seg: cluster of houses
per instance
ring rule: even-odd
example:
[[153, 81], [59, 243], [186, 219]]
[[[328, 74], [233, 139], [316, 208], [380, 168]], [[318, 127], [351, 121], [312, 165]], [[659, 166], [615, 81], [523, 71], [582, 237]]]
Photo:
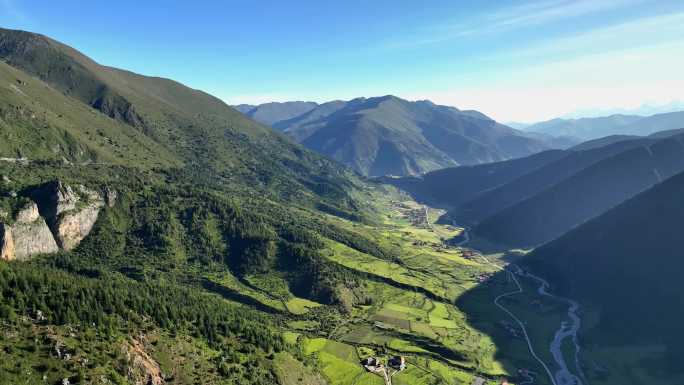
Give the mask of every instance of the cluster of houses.
[[[362, 360], [361, 363], [367, 371], [374, 373], [380, 373], [385, 370], [385, 366], [379, 358], [375, 357], [369, 357]], [[403, 371], [406, 367], [406, 360], [404, 356], [392, 356], [388, 361], [387, 366], [397, 371]]]
[[492, 273], [483, 273], [476, 276], [476, 278], [477, 282], [482, 284], [487, 283], [492, 279], [493, 275]]
[[418, 209], [414, 209], [407, 212], [407, 215], [409, 220], [413, 226], [420, 227], [425, 227], [427, 224], [426, 211], [422, 208]]
[[412, 225], [417, 226], [421, 226], [426, 225], [427, 218], [425, 217], [426, 213], [424, 208], [416, 208], [406, 204], [407, 203], [392, 200], [390, 203], [404, 216], [410, 221]]

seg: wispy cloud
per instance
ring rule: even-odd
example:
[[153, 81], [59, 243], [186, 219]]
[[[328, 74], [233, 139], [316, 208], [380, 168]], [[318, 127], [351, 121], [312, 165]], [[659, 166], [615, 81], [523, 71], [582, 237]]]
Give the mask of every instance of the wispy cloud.
[[644, 17], [608, 26], [600, 27], [581, 32], [571, 35], [543, 40], [522, 49], [516, 49], [515, 54], [516, 58], [532, 57], [549, 58], [556, 54], [586, 55], [595, 52], [601, 52], [616, 51], [643, 46], [655, 46], [670, 42], [679, 42], [684, 41], [684, 12]]
[[489, 22], [482, 31], [499, 30], [527, 26], [533, 26], [553, 22], [562, 19], [571, 18], [622, 7], [636, 3], [642, 0], [548, 0], [544, 1], [536, 2], [505, 8], [491, 14], [486, 18]]
[[471, 17], [467, 20], [454, 20], [435, 25], [426, 26], [414, 32], [412, 38], [404, 39], [400, 42], [392, 42], [387, 44], [387, 48], [408, 48], [440, 43], [447, 41], [465, 37], [491, 35], [506, 32], [517, 29], [533, 27], [564, 20], [626, 7], [647, 1], [645, 0], [543, 0], [534, 2], [500, 8], [496, 10]]

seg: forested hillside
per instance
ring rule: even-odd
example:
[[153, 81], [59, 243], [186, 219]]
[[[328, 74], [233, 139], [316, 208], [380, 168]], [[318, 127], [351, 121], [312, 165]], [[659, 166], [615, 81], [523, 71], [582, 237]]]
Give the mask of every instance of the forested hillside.
[[684, 220], [684, 174], [679, 174], [659, 184], [536, 250], [524, 259], [523, 263], [551, 280], [558, 292], [574, 297], [586, 304], [587, 310], [586, 319], [596, 317], [596, 321], [589, 324], [583, 338], [606, 346], [637, 347], [654, 346], [665, 347], [659, 359], [643, 360], [642, 364], [650, 370], [681, 373], [680, 361], [684, 336], [679, 324], [684, 308], [680, 270], [682, 265], [680, 236], [677, 224]]
[[[109, 162], [139, 167], [147, 165], [165, 169], [176, 168], [175, 172], [203, 184], [219, 185], [228, 189], [245, 186], [279, 198], [312, 200], [312, 195], [323, 196], [330, 193], [330, 202], [344, 205], [350, 202], [343, 196], [353, 177], [342, 167], [295, 144], [283, 136], [247, 118], [215, 97], [167, 79], [143, 76], [98, 64], [77, 51], [44, 36], [25, 32], [0, 29], [0, 56], [7, 65], [1, 63], [6, 82], [2, 92], [6, 121], [3, 135], [7, 140], [0, 147], [4, 157], [22, 156], [33, 159], [65, 159], [69, 161]], [[31, 140], [31, 126], [44, 128], [44, 134]]]
[[502, 243], [517, 246], [535, 246], [556, 238], [576, 226], [679, 172], [684, 171], [684, 137], [679, 135], [627, 150], [593, 164], [564, 180], [541, 192], [498, 212], [477, 225], [475, 231], [485, 237]]
[[[542, 135], [529, 135], [498, 123], [478, 111], [464, 111], [451, 107], [437, 105], [429, 101], [413, 102], [390, 95], [370, 98], [358, 98], [348, 101], [335, 101], [318, 105], [305, 113], [270, 124], [309, 148], [349, 166], [361, 174], [371, 176], [394, 175], [414, 175], [455, 165], [473, 165], [526, 156], [558, 145], [553, 138]], [[275, 106], [282, 108], [291, 104], [263, 104], [250, 111], [270, 110]]]
[[[0, 382], [12, 383], [21, 378], [44, 378], [49, 382], [83, 383], [100, 378], [118, 383], [160, 383], [180, 377], [179, 383], [283, 384], [286, 363], [302, 378], [325, 381], [297, 360], [298, 350], [282, 339], [281, 310], [255, 301], [244, 290], [259, 293], [271, 284], [279, 288], [284, 302], [328, 305], [333, 313], [354, 303], [355, 277], [322, 256], [325, 239], [390, 259], [391, 253], [372, 241], [335, 225], [326, 219], [330, 214], [355, 221], [367, 220], [371, 207], [361, 203], [365, 184], [346, 169], [306, 149], [266, 127], [252, 121], [214, 97], [166, 79], [147, 77], [100, 65], [72, 49], [43, 36], [20, 31], [0, 30], [0, 156], [0, 292], [3, 335], [11, 337], [0, 342], [7, 358], [0, 366]], [[41, 341], [26, 354], [20, 347], [37, 338]], [[172, 353], [167, 361], [150, 361], [151, 348], [157, 357]], [[38, 245], [49, 241], [55, 246]]]

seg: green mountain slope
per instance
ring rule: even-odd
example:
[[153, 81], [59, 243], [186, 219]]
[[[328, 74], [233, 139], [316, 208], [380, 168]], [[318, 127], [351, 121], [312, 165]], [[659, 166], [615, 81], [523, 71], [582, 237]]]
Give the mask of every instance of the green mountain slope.
[[486, 191], [451, 211], [450, 216], [460, 222], [470, 224], [479, 223], [490, 216], [533, 196], [563, 181], [584, 169], [598, 162], [627, 150], [653, 142], [649, 139], [640, 139], [635, 141], [625, 141], [586, 151], [569, 151], [566, 156], [544, 166], [496, 188]]
[[277, 123], [273, 125], [307, 147], [349, 166], [362, 174], [374, 176], [387, 175], [413, 175], [449, 166], [478, 164], [525, 156], [548, 148], [542, 141], [528, 137], [517, 131], [497, 123], [476, 111], [461, 111], [451, 107], [439, 106], [427, 101], [411, 102], [392, 96], [361, 98], [345, 102], [326, 103], [299, 117]]
[[173, 167], [181, 164], [181, 159], [164, 147], [133, 127], [96, 112], [79, 101], [66, 96], [43, 82], [28, 75], [4, 63], [0, 62], [0, 144], [0, 157], [15, 158], [46, 159], [66, 160], [76, 162], [104, 162], [116, 164], [135, 164], [142, 168], [159, 167]]
[[[70, 98], [89, 106], [110, 118], [117, 123], [128, 125], [127, 131], [137, 131], [141, 141], [154, 142], [160, 148], [159, 154], [140, 148], [151, 158], [173, 157], [189, 177], [204, 179], [203, 183], [219, 184], [228, 187], [241, 185], [251, 187], [279, 198], [286, 197], [311, 200], [313, 196], [329, 195], [331, 200], [345, 204], [344, 191], [348, 184], [347, 171], [332, 162], [303, 149], [283, 136], [247, 118], [218, 99], [200, 91], [191, 89], [171, 80], [144, 76], [100, 65], [73, 49], [41, 35], [2, 29], [0, 33], [0, 57], [8, 64], [38, 78]], [[77, 134], [77, 142], [84, 135]], [[76, 126], [83, 130], [87, 126]]]
[[[160, 377], [169, 383], [290, 384], [289, 375], [315, 383], [326, 383], [310, 365], [306, 368], [293, 342], [284, 342], [282, 313], [304, 314], [310, 305], [338, 315], [343, 303], [353, 305], [354, 276], [322, 257], [323, 241], [336, 242], [387, 258], [392, 254], [364, 236], [330, 224], [335, 215], [357, 220], [365, 216], [367, 207], [360, 205], [364, 184], [350, 171], [306, 149], [278, 133], [247, 118], [214, 97], [166, 79], [148, 77], [99, 65], [71, 48], [43, 36], [19, 31], [0, 30], [0, 229], [0, 327], [4, 336], [0, 348], [7, 359], [0, 364], [0, 383], [70, 382], [159, 383]], [[86, 237], [74, 248], [17, 262], [14, 246], [28, 249], [68, 228]], [[46, 186], [68, 186], [54, 193], [64, 212], [45, 223], [46, 202], [32, 202]], [[88, 192], [116, 198], [110, 204], [72, 201]], [[95, 223], [84, 230], [85, 219]], [[30, 353], [21, 348], [31, 344]]]
[[633, 364], [654, 374], [681, 373], [681, 357], [684, 338], [680, 324], [684, 310], [681, 274], [682, 259], [681, 240], [678, 224], [684, 220], [684, 174], [678, 174], [582, 225], [556, 240], [534, 251], [523, 262], [536, 272], [549, 278], [558, 291], [579, 300], [586, 309], [583, 318], [597, 317], [587, 324], [581, 338], [594, 344], [634, 349], [639, 360]]
[[528, 157], [479, 165], [447, 168], [429, 172], [419, 177], [379, 178], [384, 183], [391, 184], [410, 193], [415, 197], [423, 201], [434, 202], [442, 206], [456, 207], [471, 200], [487, 191], [506, 184], [541, 167], [567, 156], [567, 152], [560, 150], [549, 150]]
[[505, 244], [517, 246], [533, 246], [543, 243], [561, 235], [572, 228], [671, 176], [684, 170], [684, 136], [679, 135], [630, 149], [600, 161], [582, 170], [547, 189], [527, 199], [500, 211], [475, 226], [475, 232], [489, 239]]

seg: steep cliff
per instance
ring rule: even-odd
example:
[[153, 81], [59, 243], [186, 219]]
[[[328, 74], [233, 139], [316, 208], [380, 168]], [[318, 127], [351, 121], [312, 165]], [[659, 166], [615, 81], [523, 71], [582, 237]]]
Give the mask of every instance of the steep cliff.
[[11, 227], [3, 223], [0, 226], [0, 260], [10, 260], [14, 259], [15, 253], [14, 244], [11, 229]]
[[[101, 209], [105, 204], [105, 200], [100, 194], [79, 184], [74, 188], [59, 181], [55, 181], [44, 185], [33, 191], [31, 195], [39, 204], [41, 213], [45, 218], [59, 246], [65, 250], [72, 250], [89, 234], [96, 221]], [[111, 197], [112, 193], [108, 193], [108, 203], [113, 204]]]
[[96, 222], [100, 211], [106, 204], [110, 206], [114, 204], [116, 199], [116, 191], [107, 189], [104, 199], [101, 194], [77, 184], [74, 188], [59, 181], [55, 181], [27, 190], [26, 195], [32, 199], [13, 214], [5, 211], [0, 212], [0, 259], [9, 260], [17, 259], [22, 260], [27, 259], [34, 255], [54, 253], [61, 249], [68, 251], [73, 249], [89, 234]]
[[9, 232], [10, 236], [7, 241], [3, 242], [3, 248], [11, 249], [12, 245], [14, 250], [14, 255], [8, 254], [8, 259], [13, 259], [24, 260], [29, 258], [34, 255], [54, 253], [60, 250], [51, 232], [44, 219], [40, 216], [38, 207], [35, 202], [31, 202], [18, 212]]

